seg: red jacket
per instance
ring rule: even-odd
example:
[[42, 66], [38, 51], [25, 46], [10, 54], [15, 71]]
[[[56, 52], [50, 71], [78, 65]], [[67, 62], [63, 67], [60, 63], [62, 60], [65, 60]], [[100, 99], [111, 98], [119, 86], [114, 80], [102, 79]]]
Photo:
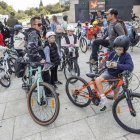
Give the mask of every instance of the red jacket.
[[4, 39], [2, 34], [0, 32], [0, 46], [4, 46]]
[[101, 30], [101, 27], [100, 26], [96, 26], [92, 28], [95, 28], [93, 29], [94, 31], [93, 35], [94, 33], [94, 35]]
[[88, 40], [92, 40], [95, 34], [101, 30], [102, 29], [98, 26], [94, 26], [96, 27], [93, 27], [93, 29], [89, 29], [87, 32], [87, 36]]
[[88, 40], [92, 40], [94, 35], [94, 30], [90, 30], [90, 28], [87, 32], [87, 36]]

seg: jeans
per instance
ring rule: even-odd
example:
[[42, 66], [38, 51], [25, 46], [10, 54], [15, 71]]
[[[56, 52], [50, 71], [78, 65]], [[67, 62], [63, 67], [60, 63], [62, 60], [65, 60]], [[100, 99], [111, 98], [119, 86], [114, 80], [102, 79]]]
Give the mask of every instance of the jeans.
[[92, 46], [92, 50], [91, 59], [95, 59], [93, 60], [98, 61], [98, 54], [100, 45], [105, 46], [103, 47], [109, 48], [110, 45], [109, 40], [101, 39], [97, 39], [93, 42]]

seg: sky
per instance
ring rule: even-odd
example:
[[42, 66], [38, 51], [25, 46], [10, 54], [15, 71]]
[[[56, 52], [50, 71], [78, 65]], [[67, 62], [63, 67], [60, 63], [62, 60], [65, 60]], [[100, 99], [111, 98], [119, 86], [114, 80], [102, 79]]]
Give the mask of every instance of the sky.
[[[0, 0], [0, 1], [4, 1], [5, 2], [9, 5], [13, 6], [15, 10], [25, 10], [30, 7], [38, 7], [38, 6], [40, 2], [40, 0]], [[43, 4], [45, 5], [49, 4], [53, 4], [59, 2], [59, 0], [42, 0]]]

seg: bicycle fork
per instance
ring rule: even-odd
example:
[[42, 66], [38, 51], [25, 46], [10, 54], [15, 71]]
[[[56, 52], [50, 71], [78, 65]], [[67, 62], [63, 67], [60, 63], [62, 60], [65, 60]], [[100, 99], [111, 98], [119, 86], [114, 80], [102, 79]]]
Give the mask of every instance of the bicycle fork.
[[130, 113], [134, 118], [136, 116], [136, 112], [133, 106], [132, 101], [133, 100], [131, 96], [132, 92], [131, 90], [127, 89], [125, 93], [127, 103], [129, 108]]

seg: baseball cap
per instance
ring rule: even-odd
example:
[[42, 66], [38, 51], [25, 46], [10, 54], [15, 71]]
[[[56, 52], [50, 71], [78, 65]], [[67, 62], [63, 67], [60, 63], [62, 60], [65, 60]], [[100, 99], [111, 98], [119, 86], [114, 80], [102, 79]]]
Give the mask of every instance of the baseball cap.
[[118, 15], [118, 11], [116, 9], [112, 8], [109, 9], [109, 10], [104, 13], [107, 14], [112, 14], [113, 16], [113, 14], [117, 16]]

